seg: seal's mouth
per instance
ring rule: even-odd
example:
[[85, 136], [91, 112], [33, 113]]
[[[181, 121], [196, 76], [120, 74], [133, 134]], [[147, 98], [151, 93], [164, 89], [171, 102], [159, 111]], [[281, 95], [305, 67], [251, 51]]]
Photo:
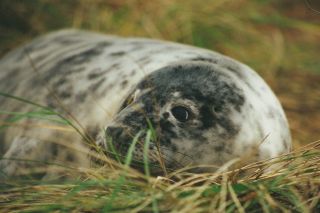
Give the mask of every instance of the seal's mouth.
[[155, 159], [153, 154], [143, 155], [138, 147], [137, 146], [132, 151], [130, 148], [126, 149], [126, 153], [123, 148], [121, 151], [124, 151], [124, 152], [120, 153], [116, 148], [109, 148], [109, 152], [108, 150], [107, 155], [110, 159], [111, 158], [124, 165], [127, 165], [141, 172], [142, 173], [149, 173], [154, 176], [159, 175], [164, 175], [169, 168], [165, 167], [166, 168], [163, 168], [164, 162], [163, 165], [159, 158]]
[[167, 169], [165, 163], [166, 163], [161, 150], [159, 143], [156, 143], [156, 139], [153, 134], [151, 130], [141, 131], [134, 135], [134, 136], [125, 133], [124, 128], [118, 127], [108, 127], [105, 133], [104, 144], [105, 153], [108, 157], [113, 159], [122, 164], [127, 165], [143, 173], [149, 173], [153, 175], [161, 175], [165, 174]]

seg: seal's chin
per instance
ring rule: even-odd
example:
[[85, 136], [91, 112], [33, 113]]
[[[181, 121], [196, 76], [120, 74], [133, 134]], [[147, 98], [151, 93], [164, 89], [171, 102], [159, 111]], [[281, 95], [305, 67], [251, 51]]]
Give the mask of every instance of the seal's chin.
[[148, 173], [153, 176], [164, 176], [166, 173], [167, 169], [162, 168], [160, 164], [158, 162], [154, 163], [148, 163], [148, 164], [147, 168], [144, 163], [145, 162], [137, 161], [132, 161], [130, 165], [131, 168], [133, 168], [138, 171], [144, 174], [148, 174]]

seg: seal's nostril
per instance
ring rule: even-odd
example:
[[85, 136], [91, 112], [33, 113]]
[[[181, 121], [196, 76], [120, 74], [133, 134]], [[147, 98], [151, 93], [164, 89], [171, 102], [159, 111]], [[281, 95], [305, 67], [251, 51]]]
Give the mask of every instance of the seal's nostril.
[[106, 134], [111, 137], [114, 138], [119, 138], [121, 135], [123, 131], [123, 128], [119, 127], [108, 127], [106, 130]]

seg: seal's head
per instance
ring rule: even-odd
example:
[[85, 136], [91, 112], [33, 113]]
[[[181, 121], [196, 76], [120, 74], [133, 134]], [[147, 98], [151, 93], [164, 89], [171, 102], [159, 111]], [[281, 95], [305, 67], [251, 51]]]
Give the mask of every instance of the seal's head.
[[[132, 91], [123, 104], [111, 125], [106, 130], [107, 137], [111, 137], [115, 148], [120, 154], [125, 156], [135, 135], [140, 131], [151, 127], [156, 131], [157, 140], [151, 141], [148, 158], [151, 163], [157, 163], [162, 160], [167, 168], [177, 168], [188, 165], [209, 164], [216, 165], [220, 165], [233, 156], [233, 143], [239, 131], [241, 121], [233, 119], [233, 114], [240, 113], [245, 102], [243, 91], [223, 73], [223, 70], [217, 66], [206, 62], [189, 62], [191, 63], [176, 64], [160, 69], [145, 77]], [[133, 153], [133, 160], [143, 162], [143, 141], [138, 142]]]

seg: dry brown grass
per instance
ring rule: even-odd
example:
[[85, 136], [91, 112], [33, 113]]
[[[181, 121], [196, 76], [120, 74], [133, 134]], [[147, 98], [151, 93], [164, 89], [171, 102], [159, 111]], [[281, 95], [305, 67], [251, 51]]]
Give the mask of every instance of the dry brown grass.
[[73, 169], [72, 174], [78, 176], [78, 180], [61, 183], [8, 180], [2, 187], [0, 198], [0, 209], [5, 212], [12, 212], [73, 211], [86, 211], [90, 212], [103, 211], [138, 212], [142, 211], [153, 212], [161, 212], [165, 211], [176, 212], [247, 212], [276, 212], [281, 211], [292, 212], [317, 212], [320, 208], [320, 141], [317, 141], [286, 155], [273, 159], [249, 164], [229, 171], [203, 174], [192, 174], [182, 170], [170, 174], [166, 177], [149, 177], [124, 166], [119, 165], [113, 168], [106, 166], [99, 169]]

